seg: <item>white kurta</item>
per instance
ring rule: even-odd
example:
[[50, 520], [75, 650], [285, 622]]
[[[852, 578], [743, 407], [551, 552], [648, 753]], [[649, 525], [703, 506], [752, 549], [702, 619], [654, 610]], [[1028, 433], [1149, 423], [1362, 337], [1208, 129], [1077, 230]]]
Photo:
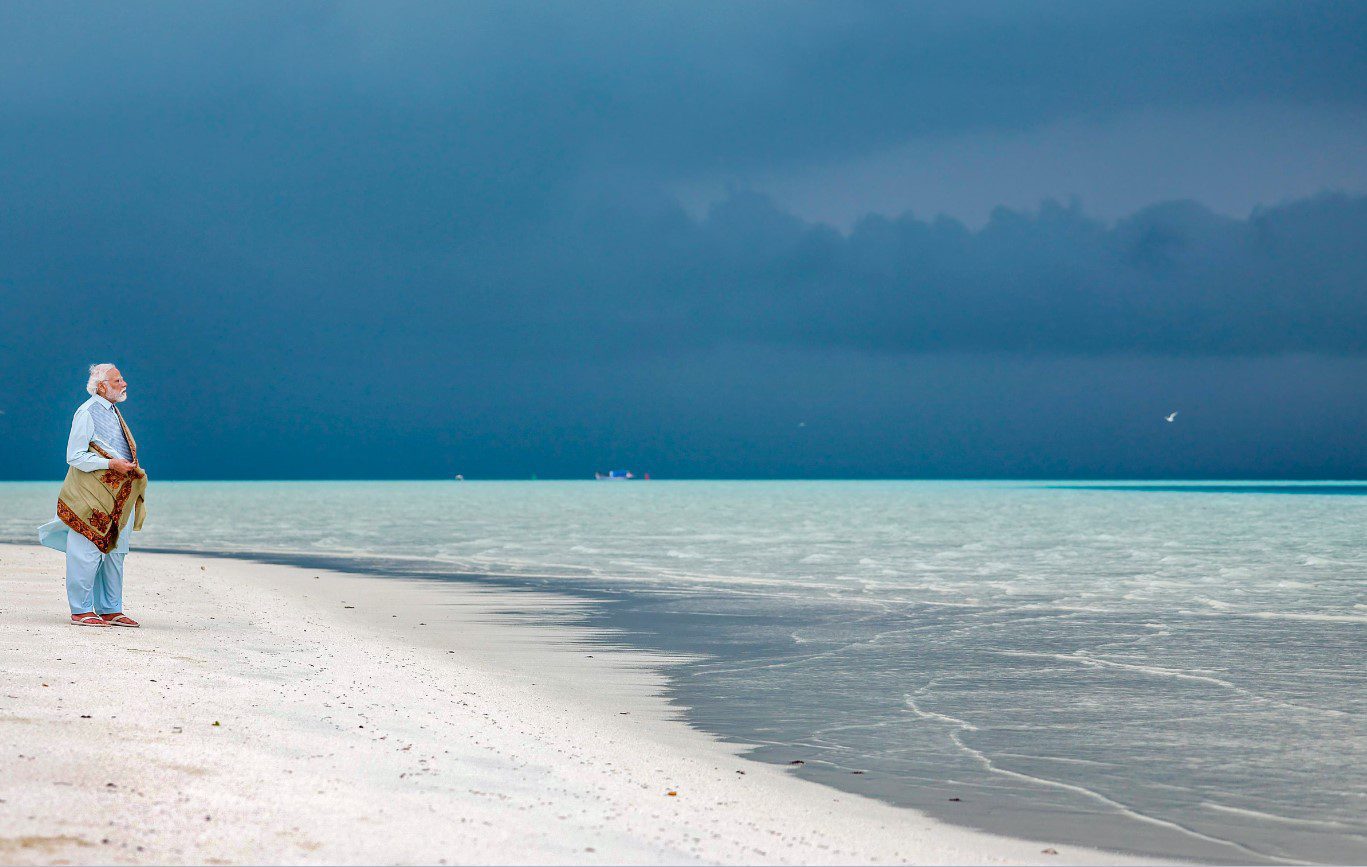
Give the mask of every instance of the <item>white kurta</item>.
[[[113, 403], [98, 395], [94, 395], [77, 409], [74, 415], [66, 449], [66, 463], [75, 469], [86, 472], [102, 471], [109, 468], [110, 460], [89, 449], [91, 441], [97, 442], [108, 452], [126, 460], [131, 460], [131, 451], [113, 410]], [[53, 519], [38, 528], [39, 544], [60, 551], [67, 552], [68, 534], [88, 541], [76, 534], [69, 534], [69, 527], [54, 515]], [[132, 519], [130, 515], [130, 522], [121, 534], [115, 550], [121, 553], [127, 553]]]
[[[78, 614], [93, 611], [100, 614], [122, 612], [122, 593], [125, 556], [128, 552], [133, 520], [131, 515], [113, 550], [105, 554], [81, 534], [73, 532], [57, 517], [38, 528], [40, 544], [66, 553], [66, 586], [71, 613]], [[68, 442], [66, 459], [69, 466], [81, 471], [90, 472], [109, 469], [110, 460], [89, 449], [92, 439], [108, 452], [126, 460], [131, 459], [131, 450], [111, 403], [97, 394], [81, 405], [74, 414]]]

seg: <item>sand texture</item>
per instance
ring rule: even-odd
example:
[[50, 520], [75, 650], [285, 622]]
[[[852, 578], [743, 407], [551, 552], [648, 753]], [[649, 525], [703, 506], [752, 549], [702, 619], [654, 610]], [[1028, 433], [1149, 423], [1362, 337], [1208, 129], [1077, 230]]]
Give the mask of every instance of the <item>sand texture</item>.
[[779, 767], [744, 760], [732, 746], [687, 727], [662, 697], [658, 661], [638, 652], [587, 642], [589, 631], [575, 624], [577, 603], [540, 594], [488, 590], [465, 583], [386, 579], [217, 558], [137, 552], [128, 558], [125, 604], [144, 629], [76, 627], [67, 624], [61, 554], [34, 546], [0, 545], [0, 762], [0, 863], [447, 863], [1139, 863], [1133, 859], [1043, 842], [1016, 841], [947, 826], [919, 814], [794, 778]]

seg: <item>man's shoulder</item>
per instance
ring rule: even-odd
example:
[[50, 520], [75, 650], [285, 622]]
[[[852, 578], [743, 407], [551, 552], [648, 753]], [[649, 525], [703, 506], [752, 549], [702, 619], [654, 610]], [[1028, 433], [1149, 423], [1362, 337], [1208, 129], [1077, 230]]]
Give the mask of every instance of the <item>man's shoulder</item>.
[[92, 406], [96, 401], [96, 397], [92, 396], [78, 406], [73, 415], [74, 416], [90, 412]]

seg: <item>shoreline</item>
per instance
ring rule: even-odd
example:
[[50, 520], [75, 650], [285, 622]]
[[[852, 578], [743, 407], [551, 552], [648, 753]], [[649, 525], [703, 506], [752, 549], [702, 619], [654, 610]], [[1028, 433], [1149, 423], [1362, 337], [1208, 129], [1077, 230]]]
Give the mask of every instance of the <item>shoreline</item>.
[[995, 836], [931, 819], [918, 812], [796, 778], [781, 767], [740, 758], [744, 745], [725, 742], [687, 726], [663, 695], [669, 657], [603, 642], [602, 632], [577, 624], [585, 603], [553, 594], [416, 578], [392, 579], [206, 555], [136, 552], [129, 571], [128, 608], [144, 629], [96, 629], [66, 625], [61, 555], [34, 545], [0, 544], [0, 562], [9, 592], [0, 613], [6, 647], [0, 733], [12, 771], [0, 785], [0, 861], [7, 863], [1115, 863], [1154, 863], [1152, 859]]

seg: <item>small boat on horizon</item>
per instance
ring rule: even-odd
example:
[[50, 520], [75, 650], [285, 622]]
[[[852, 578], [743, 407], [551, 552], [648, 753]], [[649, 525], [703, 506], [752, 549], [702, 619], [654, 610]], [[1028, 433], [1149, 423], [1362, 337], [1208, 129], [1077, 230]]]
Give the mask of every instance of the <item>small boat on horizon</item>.
[[[606, 473], [595, 471], [594, 476], [595, 480], [631, 480], [637, 478], [630, 470], [611, 470]], [[649, 473], [645, 473], [642, 478], [645, 480], [651, 479]]]

